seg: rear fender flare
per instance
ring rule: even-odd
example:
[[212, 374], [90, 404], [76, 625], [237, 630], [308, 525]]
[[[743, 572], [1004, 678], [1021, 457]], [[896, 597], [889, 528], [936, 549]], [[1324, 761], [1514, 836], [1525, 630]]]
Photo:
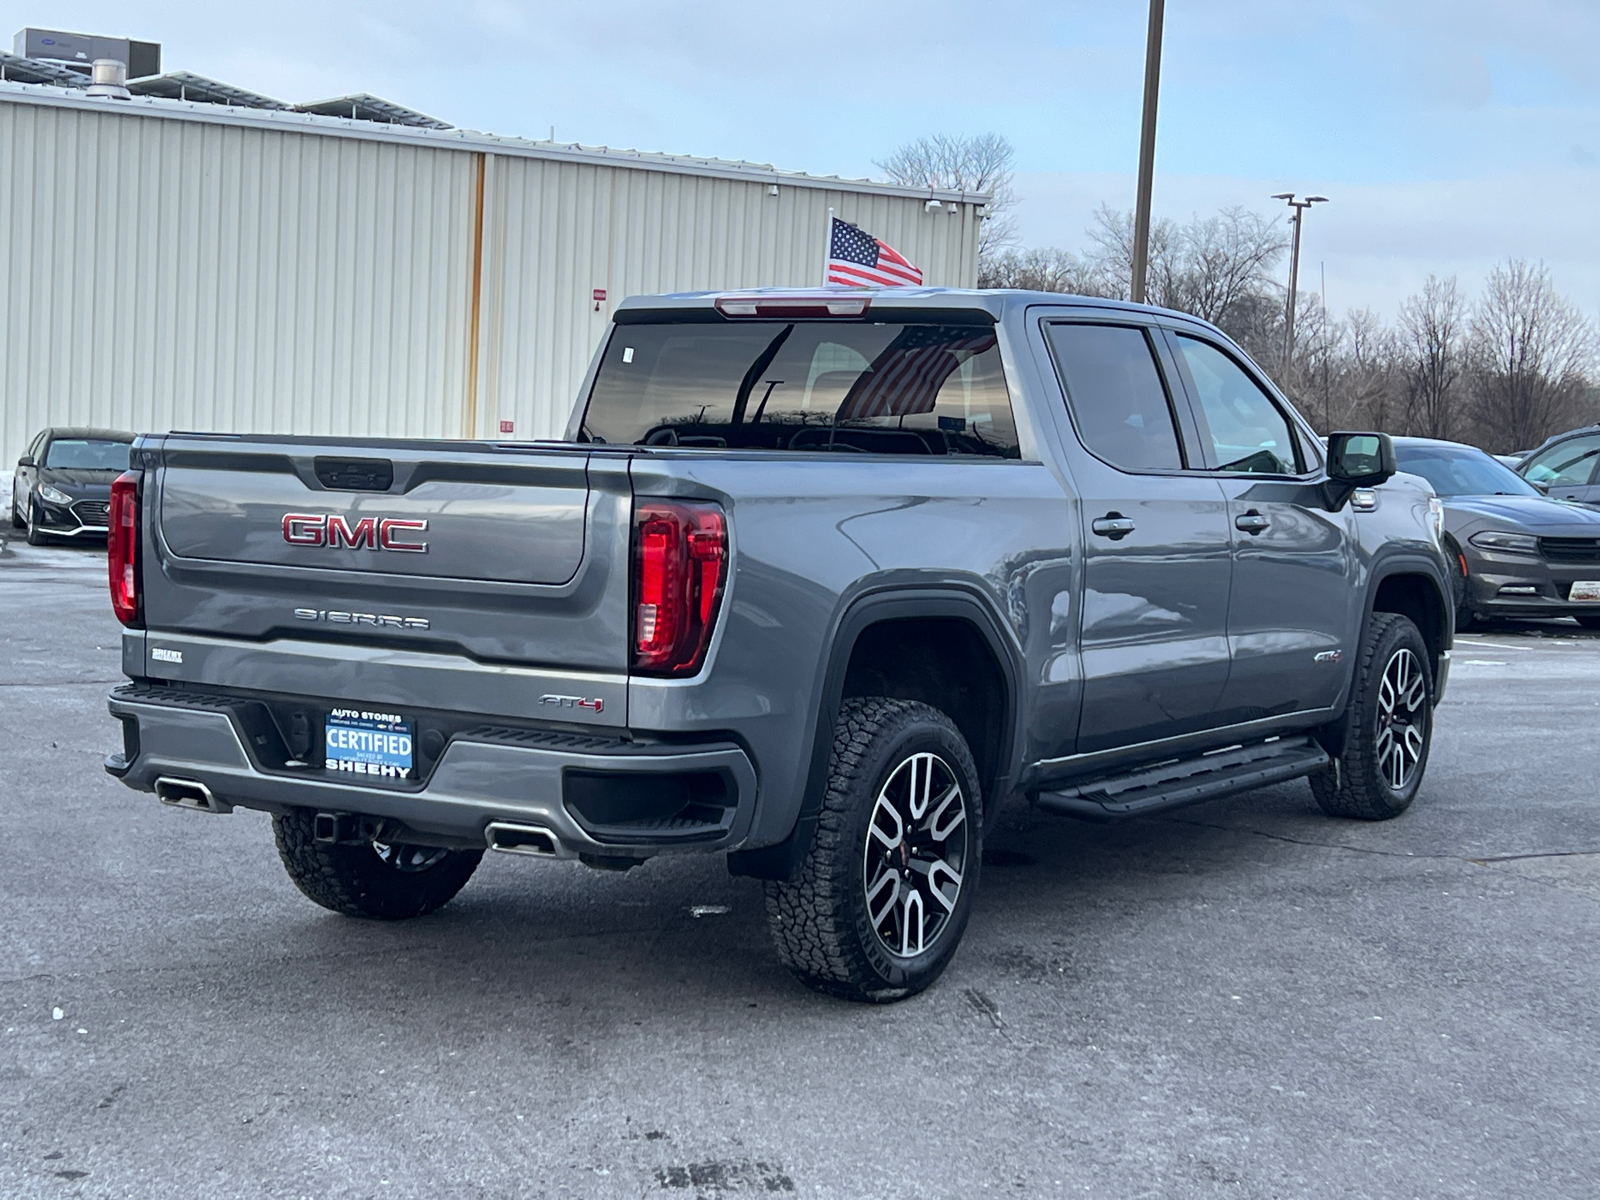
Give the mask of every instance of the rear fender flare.
[[1021, 649], [987, 596], [976, 589], [947, 585], [923, 588], [897, 587], [863, 593], [848, 602], [836, 621], [813, 694], [820, 697], [808, 724], [811, 748], [807, 778], [795, 824], [785, 840], [771, 846], [729, 853], [730, 873], [773, 879], [788, 879], [811, 842], [826, 789], [828, 764], [847, 671], [858, 640], [866, 629], [881, 622], [918, 618], [947, 618], [965, 621], [978, 631], [1001, 668], [1006, 696], [1002, 759], [991, 780], [986, 780], [988, 809], [991, 814], [1009, 791], [1019, 758], [1021, 683], [1025, 677]]

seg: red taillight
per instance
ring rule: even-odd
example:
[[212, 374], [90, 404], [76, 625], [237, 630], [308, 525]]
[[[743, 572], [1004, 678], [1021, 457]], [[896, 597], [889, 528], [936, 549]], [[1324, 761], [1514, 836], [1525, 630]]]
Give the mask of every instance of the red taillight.
[[108, 552], [109, 583], [114, 614], [124, 626], [137, 627], [141, 624], [140, 564], [138, 560], [139, 532], [139, 505], [138, 490], [140, 475], [129, 470], [116, 479], [112, 486], [109, 515]]
[[726, 574], [728, 556], [725, 517], [715, 504], [680, 501], [650, 500], [636, 505], [634, 548], [634, 669], [644, 673], [670, 675], [692, 674], [702, 663], [715, 621]]

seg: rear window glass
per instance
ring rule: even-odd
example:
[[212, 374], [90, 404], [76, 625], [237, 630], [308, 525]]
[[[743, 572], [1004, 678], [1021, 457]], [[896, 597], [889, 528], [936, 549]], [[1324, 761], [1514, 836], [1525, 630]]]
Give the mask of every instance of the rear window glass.
[[48, 468], [88, 470], [126, 470], [129, 465], [130, 442], [95, 439], [69, 439], [57, 438], [49, 444], [44, 465]]
[[617, 326], [604, 353], [581, 425], [581, 440], [610, 443], [823, 452], [1019, 457], [1018, 442], [993, 327], [986, 325], [755, 321], [732, 323], [627, 324]]

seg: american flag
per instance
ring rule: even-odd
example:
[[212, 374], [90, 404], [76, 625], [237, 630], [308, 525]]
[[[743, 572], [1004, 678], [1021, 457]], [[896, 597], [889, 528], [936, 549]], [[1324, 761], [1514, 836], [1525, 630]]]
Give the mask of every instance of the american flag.
[[857, 227], [837, 218], [832, 218], [825, 283], [859, 286], [920, 286], [923, 281], [922, 272], [890, 246]]
[[857, 379], [836, 413], [836, 422], [877, 417], [902, 417], [933, 412], [939, 391], [948, 377], [969, 357], [996, 347], [995, 333], [933, 326], [910, 326], [904, 329]]

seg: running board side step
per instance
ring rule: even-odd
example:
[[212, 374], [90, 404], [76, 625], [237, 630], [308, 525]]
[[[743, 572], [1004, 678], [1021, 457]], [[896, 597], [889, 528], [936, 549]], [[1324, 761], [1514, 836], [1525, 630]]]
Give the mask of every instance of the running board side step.
[[1305, 776], [1329, 765], [1328, 753], [1310, 737], [1285, 738], [1212, 752], [1201, 757], [1162, 764], [1120, 776], [1093, 780], [1072, 787], [1038, 793], [1035, 798], [1040, 808], [1089, 821], [1104, 822], [1159, 812]]

